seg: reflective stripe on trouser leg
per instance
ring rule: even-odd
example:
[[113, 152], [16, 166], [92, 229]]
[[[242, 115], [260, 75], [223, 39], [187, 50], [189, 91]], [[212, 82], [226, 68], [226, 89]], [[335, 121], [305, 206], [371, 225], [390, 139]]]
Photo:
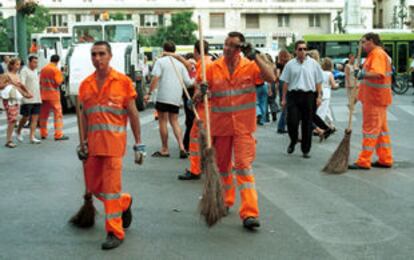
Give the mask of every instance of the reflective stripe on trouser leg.
[[51, 102], [50, 100], [54, 115], [54, 126], [55, 132], [54, 137], [57, 138], [61, 138], [63, 135], [63, 116], [62, 109], [61, 105], [60, 100], [54, 100], [52, 101]]
[[107, 157], [91, 156], [86, 160], [85, 165], [86, 180], [88, 189], [91, 192], [104, 203], [105, 215], [105, 228], [107, 232], [111, 232], [120, 239], [123, 239], [125, 234], [122, 225], [122, 213], [129, 206], [131, 199], [130, 194], [121, 194], [121, 183], [122, 161], [122, 157]]
[[377, 143], [383, 126], [386, 121], [386, 114], [384, 115], [386, 112], [386, 107], [375, 106], [370, 104], [363, 104], [362, 108], [363, 116], [363, 130], [362, 149], [356, 162], [356, 164], [362, 167], [371, 168], [372, 156], [374, 154]]
[[382, 124], [381, 131], [377, 140], [376, 149], [376, 151], [378, 158], [379, 163], [390, 166], [393, 164], [391, 141], [389, 130], [386, 117], [387, 117], [387, 114], [385, 109], [382, 116], [385, 117]]
[[49, 101], [45, 100], [43, 100], [41, 106], [39, 115], [39, 119], [40, 133], [41, 137], [47, 137], [48, 135], [48, 128], [47, 130], [48, 119], [50, 111], [50, 105]]
[[256, 149], [256, 141], [251, 134], [245, 134], [247, 135], [234, 136], [233, 144], [234, 150], [235, 171], [233, 172], [236, 174], [237, 184], [241, 197], [241, 206], [239, 211], [241, 219], [244, 219], [248, 217], [259, 217], [258, 199], [257, 192], [255, 186], [255, 178], [253, 174], [252, 168], [252, 164], [255, 159]]
[[194, 120], [193, 126], [192, 126], [190, 134], [190, 141], [189, 148], [190, 154], [189, 158], [190, 162], [190, 172], [196, 175], [200, 175], [201, 171], [201, 159], [198, 140], [199, 132], [198, 126], [196, 122], [196, 120]]
[[231, 162], [232, 154], [233, 138], [228, 136], [221, 137], [213, 137], [213, 144], [216, 151], [216, 158], [218, 169], [221, 175], [223, 184], [225, 205], [229, 207], [233, 207], [235, 200], [235, 188], [233, 179], [232, 168], [232, 160]]

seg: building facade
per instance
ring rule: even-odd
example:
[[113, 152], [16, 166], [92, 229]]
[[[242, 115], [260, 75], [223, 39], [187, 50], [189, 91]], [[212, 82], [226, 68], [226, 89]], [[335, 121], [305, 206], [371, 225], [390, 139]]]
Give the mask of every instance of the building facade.
[[[374, 28], [385, 29], [414, 29], [414, 0], [374, 0]], [[401, 24], [401, 16], [405, 17], [403, 18], [404, 22]]]
[[[194, 13], [193, 19], [197, 22], [197, 17], [201, 16], [205, 37], [214, 43], [222, 43], [227, 32], [236, 30], [243, 32], [248, 40], [254, 43], [257, 47], [277, 49], [286, 46], [295, 39], [299, 39], [305, 34], [324, 34], [338, 32], [338, 18], [342, 21], [341, 25], [346, 27], [343, 13], [346, 0], [208, 0], [204, 1], [196, 0], [113, 0], [109, 1], [97, 0], [39, 0], [40, 4], [50, 9], [51, 18], [49, 30], [56, 29], [62, 32], [69, 32], [70, 25], [75, 22], [90, 21], [98, 20], [105, 11], [111, 14], [122, 13], [129, 19], [134, 20], [142, 34], [152, 34], [160, 26], [169, 25], [172, 13], [182, 11], [190, 11]], [[366, 30], [373, 28], [373, 1], [361, 1], [361, 22]], [[0, 2], [8, 2], [12, 4], [16, 0], [0, 0]]]

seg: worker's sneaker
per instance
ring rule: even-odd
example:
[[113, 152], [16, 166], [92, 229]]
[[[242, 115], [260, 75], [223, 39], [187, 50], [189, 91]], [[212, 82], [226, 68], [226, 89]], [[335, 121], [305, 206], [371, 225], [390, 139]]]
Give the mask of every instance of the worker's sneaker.
[[111, 232], [109, 233], [108, 233], [107, 237], [104, 243], [102, 243], [102, 249], [104, 250], [108, 250], [113, 249], [119, 246], [123, 241], [118, 238]]
[[348, 169], [351, 170], [367, 170], [371, 169], [369, 167], [365, 167], [359, 166], [360, 165], [354, 163], [354, 164], [348, 166]]
[[40, 140], [34, 137], [30, 140], [31, 145], [32, 144], [39, 144], [42, 142]]
[[128, 228], [130, 225], [132, 221], [132, 214], [131, 209], [132, 203], [133, 201], [131, 197], [131, 201], [129, 206], [128, 209], [122, 212], [122, 225], [124, 229]]
[[181, 180], [198, 180], [200, 179], [200, 175], [198, 175], [194, 174], [187, 169], [186, 169], [185, 173], [181, 175], [178, 175], [178, 179]]
[[243, 227], [250, 230], [254, 230], [256, 228], [260, 227], [260, 223], [258, 219], [254, 217], [249, 217], [243, 220]]
[[55, 141], [60, 141], [69, 140], [69, 137], [64, 135], [63, 136], [59, 138], [55, 138]]
[[392, 168], [392, 165], [390, 165], [382, 164], [377, 161], [373, 163], [372, 164], [371, 166], [373, 167], [380, 168]]

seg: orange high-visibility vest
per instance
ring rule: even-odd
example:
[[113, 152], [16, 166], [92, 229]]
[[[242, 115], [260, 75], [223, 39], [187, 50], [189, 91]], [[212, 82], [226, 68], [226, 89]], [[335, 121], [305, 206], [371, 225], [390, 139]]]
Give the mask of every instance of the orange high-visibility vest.
[[47, 65], [41, 70], [40, 75], [40, 88], [41, 96], [42, 100], [60, 100], [60, 92], [59, 87], [63, 82], [63, 76], [61, 72], [56, 66], [55, 64], [51, 63]]
[[240, 135], [254, 132], [256, 129], [256, 83], [260, 77], [260, 71], [256, 63], [245, 58], [240, 58], [240, 62], [231, 76], [223, 56], [207, 67], [207, 79], [209, 86], [209, 90], [211, 93], [210, 105], [211, 109], [211, 124], [212, 136], [227, 136]]
[[359, 93], [358, 98], [363, 103], [367, 103], [376, 105], [381, 106], [386, 106], [392, 104], [392, 92], [391, 88], [392, 82], [392, 70], [391, 59], [381, 47], [377, 47], [368, 54], [368, 56], [363, 66], [363, 67], [366, 72], [374, 72], [382, 75], [381, 79], [363, 79], [360, 85]]
[[112, 69], [105, 83], [99, 91], [96, 82], [96, 73], [89, 76], [81, 83], [79, 91], [79, 98], [83, 105], [83, 113], [86, 115], [88, 123], [88, 133], [87, 137], [88, 141], [88, 151], [91, 156], [105, 156], [120, 157], [124, 155], [126, 146], [126, 134], [128, 117], [127, 116], [127, 107], [131, 100], [134, 100], [137, 94], [130, 79], [125, 75], [118, 72]]

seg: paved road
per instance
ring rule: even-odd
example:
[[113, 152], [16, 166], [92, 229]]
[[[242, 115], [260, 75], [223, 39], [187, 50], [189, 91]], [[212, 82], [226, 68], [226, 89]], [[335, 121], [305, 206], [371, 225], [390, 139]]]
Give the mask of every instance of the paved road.
[[[256, 135], [258, 142], [258, 155], [254, 167], [257, 178], [262, 227], [258, 232], [253, 233], [243, 230], [236, 209], [232, 209], [231, 214], [211, 230], [205, 227], [197, 212], [197, 205], [202, 187], [202, 181], [180, 182], [175, 178], [189, 163], [178, 159], [179, 151], [170, 139], [172, 158], [148, 158], [142, 168], [133, 164], [131, 151], [132, 139], [131, 135], [124, 166], [123, 182], [125, 191], [130, 191], [135, 199], [133, 208], [134, 220], [123, 244], [120, 248], [110, 252], [100, 251], [100, 244], [105, 236], [102, 205], [98, 204], [99, 214], [96, 227], [88, 231], [78, 230], [66, 223], [82, 202], [83, 179], [80, 165], [74, 153], [77, 139], [75, 116], [65, 115], [65, 132], [72, 138], [67, 142], [56, 142], [48, 140], [39, 145], [22, 144], [12, 151], [0, 146], [0, 188], [1, 192], [0, 209], [2, 216], [0, 223], [0, 259], [147, 259], [414, 259], [414, 164], [412, 160], [413, 148], [414, 108], [411, 95], [397, 96], [389, 114], [393, 145], [396, 162], [392, 170], [375, 169], [368, 172], [350, 172], [337, 176], [323, 175], [320, 170], [343, 137], [342, 131], [346, 124], [346, 105], [344, 90], [335, 91], [332, 106], [339, 131], [325, 142], [320, 144], [315, 137], [310, 160], [304, 160], [299, 152], [288, 156], [285, 151], [289, 142], [286, 135], [276, 135], [274, 123], [259, 128]], [[152, 118], [151, 111], [145, 111], [142, 115], [143, 137], [150, 153], [159, 148], [157, 124]], [[355, 129], [352, 138], [352, 159], [356, 158], [360, 145], [361, 114], [359, 110], [354, 117]], [[4, 140], [4, 112], [0, 117], [0, 139]]]

